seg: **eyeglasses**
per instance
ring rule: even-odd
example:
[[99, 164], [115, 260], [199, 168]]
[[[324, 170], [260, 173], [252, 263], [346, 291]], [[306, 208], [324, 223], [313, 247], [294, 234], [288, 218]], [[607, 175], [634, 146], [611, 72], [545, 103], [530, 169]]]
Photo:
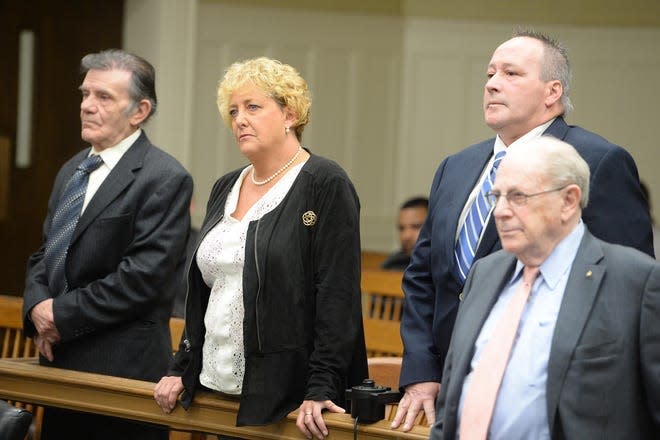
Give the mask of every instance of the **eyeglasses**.
[[567, 187], [569, 185], [564, 185], [564, 186], [531, 194], [526, 194], [520, 191], [516, 191], [509, 193], [503, 194], [496, 192], [490, 192], [486, 194], [486, 198], [492, 207], [496, 206], [497, 203], [500, 197], [504, 196], [510, 206], [517, 207], [521, 206], [526, 205], [529, 198], [553, 192], [560, 191]]

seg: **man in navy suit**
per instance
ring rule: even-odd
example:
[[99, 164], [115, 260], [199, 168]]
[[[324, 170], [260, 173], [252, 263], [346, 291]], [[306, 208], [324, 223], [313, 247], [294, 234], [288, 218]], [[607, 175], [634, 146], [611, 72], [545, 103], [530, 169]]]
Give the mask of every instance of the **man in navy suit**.
[[[590, 166], [590, 203], [582, 213], [582, 219], [593, 235], [605, 241], [631, 246], [653, 256], [651, 221], [647, 203], [640, 189], [638, 173], [633, 159], [627, 151], [597, 135], [576, 126], [568, 126], [563, 117], [572, 107], [568, 96], [570, 85], [570, 68], [565, 49], [557, 42], [539, 33], [527, 31], [518, 33], [496, 49], [488, 65], [483, 102], [485, 121], [497, 133], [496, 137], [474, 145], [445, 159], [438, 168], [430, 192], [429, 214], [422, 229], [402, 284], [406, 298], [401, 327], [404, 351], [400, 385], [405, 392], [392, 425], [396, 429], [403, 421], [403, 431], [409, 430], [419, 412], [424, 411], [430, 424], [435, 420], [435, 401], [442, 379], [442, 373], [464, 280], [458, 273], [455, 253], [458, 236], [472, 205], [491, 169], [494, 155], [512, 146], [529, 144], [545, 133], [572, 144]], [[492, 218], [487, 218], [478, 240], [474, 261], [501, 248]]]
[[[193, 184], [191, 177], [175, 159], [151, 144], [141, 127], [156, 110], [155, 73], [151, 64], [139, 57], [119, 50], [111, 50], [85, 56], [81, 63], [84, 79], [80, 87], [82, 98], [80, 110], [82, 139], [91, 145], [64, 164], [58, 173], [51, 194], [43, 230], [43, 245], [28, 261], [24, 299], [24, 326], [26, 335], [35, 337], [41, 365], [151, 381], [156, 381], [166, 373], [172, 355], [168, 323], [176, 288], [182, 275], [175, 270], [183, 252], [190, 223], [189, 207]], [[112, 418], [48, 408], [43, 419], [42, 439], [167, 439], [167, 431]], [[99, 166], [89, 172], [80, 197], [67, 198], [83, 163], [91, 159]], [[74, 199], [79, 200], [78, 217], [58, 228]], [[58, 276], [57, 250], [62, 237], [66, 237], [63, 255], [63, 267]]]

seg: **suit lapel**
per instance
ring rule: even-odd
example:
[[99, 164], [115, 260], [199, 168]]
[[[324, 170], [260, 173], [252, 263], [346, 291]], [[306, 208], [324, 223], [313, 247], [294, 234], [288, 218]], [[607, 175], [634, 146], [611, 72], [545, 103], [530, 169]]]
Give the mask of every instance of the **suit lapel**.
[[554, 425], [559, 399], [567, 371], [575, 348], [581, 335], [592, 308], [605, 272], [605, 267], [599, 263], [604, 256], [597, 240], [586, 230], [574, 261], [567, 283], [564, 295], [557, 319], [550, 352], [547, 371], [547, 406], [549, 427], [552, 433]]
[[[503, 252], [498, 254], [499, 258], [487, 260], [481, 260], [478, 267], [479, 276], [472, 277], [476, 281], [467, 287], [465, 303], [461, 305], [465, 310], [458, 315], [470, 315], [456, 321], [461, 326], [461, 330], [455, 330], [454, 334], [461, 335], [461, 340], [454, 349], [459, 348], [456, 358], [456, 372], [458, 381], [456, 385], [461, 387], [466, 376], [469, 372], [470, 365], [474, 352], [474, 347], [477, 339], [485, 322], [504, 287], [510, 278], [517, 260], [513, 255]], [[488, 274], [502, 274], [499, 278]]]
[[71, 240], [72, 245], [84, 231], [99, 214], [127, 187], [131, 185], [135, 178], [135, 171], [141, 168], [143, 164], [144, 156], [150, 144], [143, 132], [131, 147], [125, 153], [103, 182], [92, 198], [79, 220]]
[[475, 260], [483, 257], [492, 253], [497, 250], [501, 249], [501, 245], [499, 240], [493, 215], [492, 214], [485, 226], [484, 232], [476, 252], [475, 255]]
[[444, 247], [446, 252], [445, 257], [449, 261], [454, 261], [455, 235], [459, 228], [459, 218], [467, 200], [470, 194], [474, 188], [484, 168], [488, 162], [493, 152], [494, 139], [490, 139], [474, 146], [475, 148], [464, 150], [463, 154], [459, 154], [449, 159], [456, 162], [447, 165], [452, 169], [453, 175], [447, 177], [443, 185], [454, 185], [448, 191], [455, 192], [455, 196], [451, 198], [453, 205], [439, 208], [446, 212], [447, 217], [452, 219], [448, 233], [445, 235], [450, 244]]

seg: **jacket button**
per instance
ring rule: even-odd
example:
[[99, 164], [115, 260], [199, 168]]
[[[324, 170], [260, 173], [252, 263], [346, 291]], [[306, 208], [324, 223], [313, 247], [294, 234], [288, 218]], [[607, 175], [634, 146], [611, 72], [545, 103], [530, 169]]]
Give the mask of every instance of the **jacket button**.
[[459, 301], [463, 301], [464, 300], [464, 296], [463, 292], [460, 292], [458, 296]]

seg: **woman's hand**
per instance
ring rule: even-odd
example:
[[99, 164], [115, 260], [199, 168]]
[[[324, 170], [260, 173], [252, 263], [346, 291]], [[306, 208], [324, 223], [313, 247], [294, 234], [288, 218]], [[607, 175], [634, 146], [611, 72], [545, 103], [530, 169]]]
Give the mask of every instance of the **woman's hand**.
[[154, 397], [157, 403], [166, 414], [168, 414], [175, 408], [178, 397], [184, 389], [181, 377], [177, 376], [165, 376], [157, 383], [154, 389]]
[[345, 413], [344, 409], [335, 404], [331, 400], [321, 401], [304, 400], [300, 407], [296, 423], [298, 428], [306, 438], [311, 439], [315, 437], [321, 440], [328, 436], [328, 431], [322, 416], [322, 411], [325, 409], [331, 412], [338, 413]]

